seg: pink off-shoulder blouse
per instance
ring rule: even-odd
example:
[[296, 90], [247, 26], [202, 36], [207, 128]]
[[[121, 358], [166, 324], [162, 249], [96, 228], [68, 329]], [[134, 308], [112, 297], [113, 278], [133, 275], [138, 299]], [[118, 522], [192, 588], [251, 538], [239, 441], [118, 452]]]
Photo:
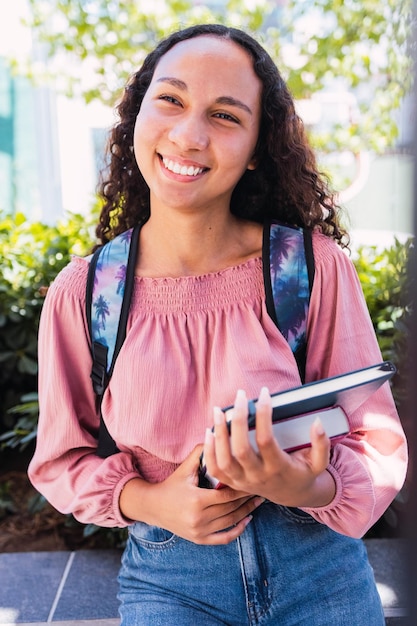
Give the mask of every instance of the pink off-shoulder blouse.
[[[40, 416], [36, 450], [28, 472], [34, 486], [61, 512], [74, 514], [80, 521], [108, 527], [129, 525], [119, 509], [119, 496], [126, 482], [138, 475], [151, 482], [163, 481], [204, 437], [206, 427], [212, 426], [212, 407], [232, 404], [237, 389], [244, 388], [249, 397], [256, 397], [265, 384], [273, 393], [301, 383], [291, 350], [266, 311], [261, 259], [257, 258], [219, 272], [178, 278], [136, 278], [126, 337], [102, 404], [104, 419], [121, 452], [104, 460], [95, 454], [99, 418], [90, 379], [91, 360], [85, 312], [85, 289], [88, 261], [75, 257], [56, 279], [48, 291], [41, 318], [39, 338], [39, 382]], [[387, 383], [350, 417], [351, 434], [334, 446], [328, 470], [336, 481], [336, 498], [326, 507], [305, 509], [318, 521], [343, 534], [360, 537], [375, 523], [397, 494], [405, 478], [407, 455], [405, 436]], [[355, 269], [347, 255], [330, 239], [318, 233], [313, 236], [316, 270], [308, 321], [307, 382], [372, 365], [382, 360]]]

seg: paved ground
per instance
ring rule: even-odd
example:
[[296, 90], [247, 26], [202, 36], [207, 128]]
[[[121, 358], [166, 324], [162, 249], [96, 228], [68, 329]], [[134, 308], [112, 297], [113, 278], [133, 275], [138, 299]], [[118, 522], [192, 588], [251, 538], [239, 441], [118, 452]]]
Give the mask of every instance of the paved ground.
[[[45, 626], [52, 623], [56, 626], [118, 626], [117, 577], [120, 559], [120, 550], [83, 550], [75, 552], [54, 552], [8, 553], [0, 554], [0, 624], [11, 626]], [[373, 539], [366, 542], [369, 557], [374, 570], [378, 588], [384, 607], [387, 626], [406, 626], [405, 571], [406, 544], [404, 540], [392, 539]]]

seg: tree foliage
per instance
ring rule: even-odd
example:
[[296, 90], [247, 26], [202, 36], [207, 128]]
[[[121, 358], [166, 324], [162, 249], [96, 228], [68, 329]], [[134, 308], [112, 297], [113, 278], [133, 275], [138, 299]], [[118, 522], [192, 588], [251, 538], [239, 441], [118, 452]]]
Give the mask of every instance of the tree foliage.
[[[113, 104], [130, 74], [141, 65], [146, 55], [154, 48], [158, 41], [179, 28], [200, 23], [217, 22], [224, 23], [226, 19], [224, 11], [212, 9], [203, 3], [194, 4], [191, 0], [134, 0], [29, 0], [32, 13], [30, 24], [44, 48], [42, 52], [48, 54], [54, 76], [64, 87], [68, 94], [81, 93], [88, 102], [96, 98], [107, 104]], [[264, 17], [272, 10], [269, 0], [252, 0], [250, 9], [245, 7], [247, 3], [230, 0], [227, 5], [227, 20], [244, 29], [255, 31], [261, 27]], [[83, 73], [79, 72], [82, 63]]]
[[[105, 0], [29, 0], [31, 15], [29, 23], [41, 45], [41, 56], [48, 56], [48, 71], [54, 73], [56, 84], [70, 94], [82, 94], [88, 102], [94, 99], [113, 105], [129, 75], [140, 66], [145, 56], [161, 38], [180, 27], [202, 22], [220, 22], [239, 27], [256, 34], [280, 66], [296, 99], [309, 99], [317, 92], [327, 88], [349, 90], [354, 93], [359, 105], [348, 120], [328, 127], [313, 138], [316, 146], [327, 151], [336, 150], [342, 146], [356, 152], [364, 148], [381, 152], [393, 143], [397, 135], [397, 123], [392, 111], [397, 109], [410, 87], [411, 56], [407, 50], [407, 36], [410, 25], [411, 0], [289, 0], [279, 3], [269, 0], [201, 2], [195, 3], [190, 0]], [[30, 67], [35, 74], [43, 64], [35, 63]]]
[[349, 144], [355, 153], [365, 146], [381, 153], [397, 138], [397, 121], [393, 112], [398, 109], [404, 97], [411, 89], [411, 63], [410, 40], [412, 5], [411, 0], [300, 0], [291, 0], [291, 17], [298, 26], [295, 31], [297, 46], [299, 52], [297, 70], [289, 75], [289, 85], [299, 97], [309, 97], [312, 93], [335, 84], [355, 94], [358, 102], [358, 111], [353, 113], [350, 125], [338, 127], [322, 136], [321, 142], [328, 149]]

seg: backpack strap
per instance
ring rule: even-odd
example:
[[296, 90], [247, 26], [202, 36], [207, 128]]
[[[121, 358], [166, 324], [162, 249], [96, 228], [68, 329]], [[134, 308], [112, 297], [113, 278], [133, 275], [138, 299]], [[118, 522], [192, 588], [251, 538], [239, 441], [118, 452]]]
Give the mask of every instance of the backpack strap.
[[313, 253], [311, 231], [277, 222], [270, 222], [265, 224], [263, 238], [263, 264], [267, 311], [292, 349], [300, 374], [301, 381], [305, 383], [307, 337], [306, 333], [309, 303], [314, 277], [314, 258]]
[[116, 359], [126, 336], [126, 326], [134, 280], [136, 260], [140, 227], [136, 227], [123, 233], [96, 250], [91, 259], [88, 272], [86, 292], [86, 304], [87, 322], [91, 340], [92, 364], [91, 378], [100, 411], [100, 422], [98, 446], [97, 454], [104, 458], [118, 451], [115, 443], [108, 432], [101, 413], [101, 402], [113, 370]]

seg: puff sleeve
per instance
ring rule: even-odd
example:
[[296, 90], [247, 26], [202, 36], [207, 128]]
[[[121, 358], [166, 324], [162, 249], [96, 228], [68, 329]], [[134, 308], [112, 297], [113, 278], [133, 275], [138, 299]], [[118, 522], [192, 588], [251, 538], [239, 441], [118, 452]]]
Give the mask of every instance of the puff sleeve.
[[127, 481], [138, 475], [132, 455], [127, 452], [121, 452], [105, 459], [99, 458], [96, 453], [99, 418], [90, 378], [91, 360], [85, 311], [85, 289], [87, 270], [87, 261], [75, 258], [58, 276], [49, 289], [43, 306], [40, 323], [38, 348], [39, 354], [39, 386], [40, 410], [36, 450], [27, 472], [32, 483], [54, 507], [63, 513], [72, 513], [79, 521], [110, 527], [124, 527], [130, 522], [121, 515], [118, 503], [121, 490]]
[[[402, 486], [405, 479], [407, 464], [407, 447], [405, 437], [388, 382], [386, 383], [349, 417], [351, 432], [345, 439], [334, 446], [328, 471], [332, 474], [336, 484], [336, 497], [327, 507], [304, 509], [319, 521], [336, 531], [351, 536], [362, 537], [388, 507]], [[320, 234], [313, 237], [316, 268], [309, 315], [308, 332], [307, 381], [334, 376], [350, 370], [359, 369], [383, 361], [355, 267], [348, 256], [330, 240]]]

